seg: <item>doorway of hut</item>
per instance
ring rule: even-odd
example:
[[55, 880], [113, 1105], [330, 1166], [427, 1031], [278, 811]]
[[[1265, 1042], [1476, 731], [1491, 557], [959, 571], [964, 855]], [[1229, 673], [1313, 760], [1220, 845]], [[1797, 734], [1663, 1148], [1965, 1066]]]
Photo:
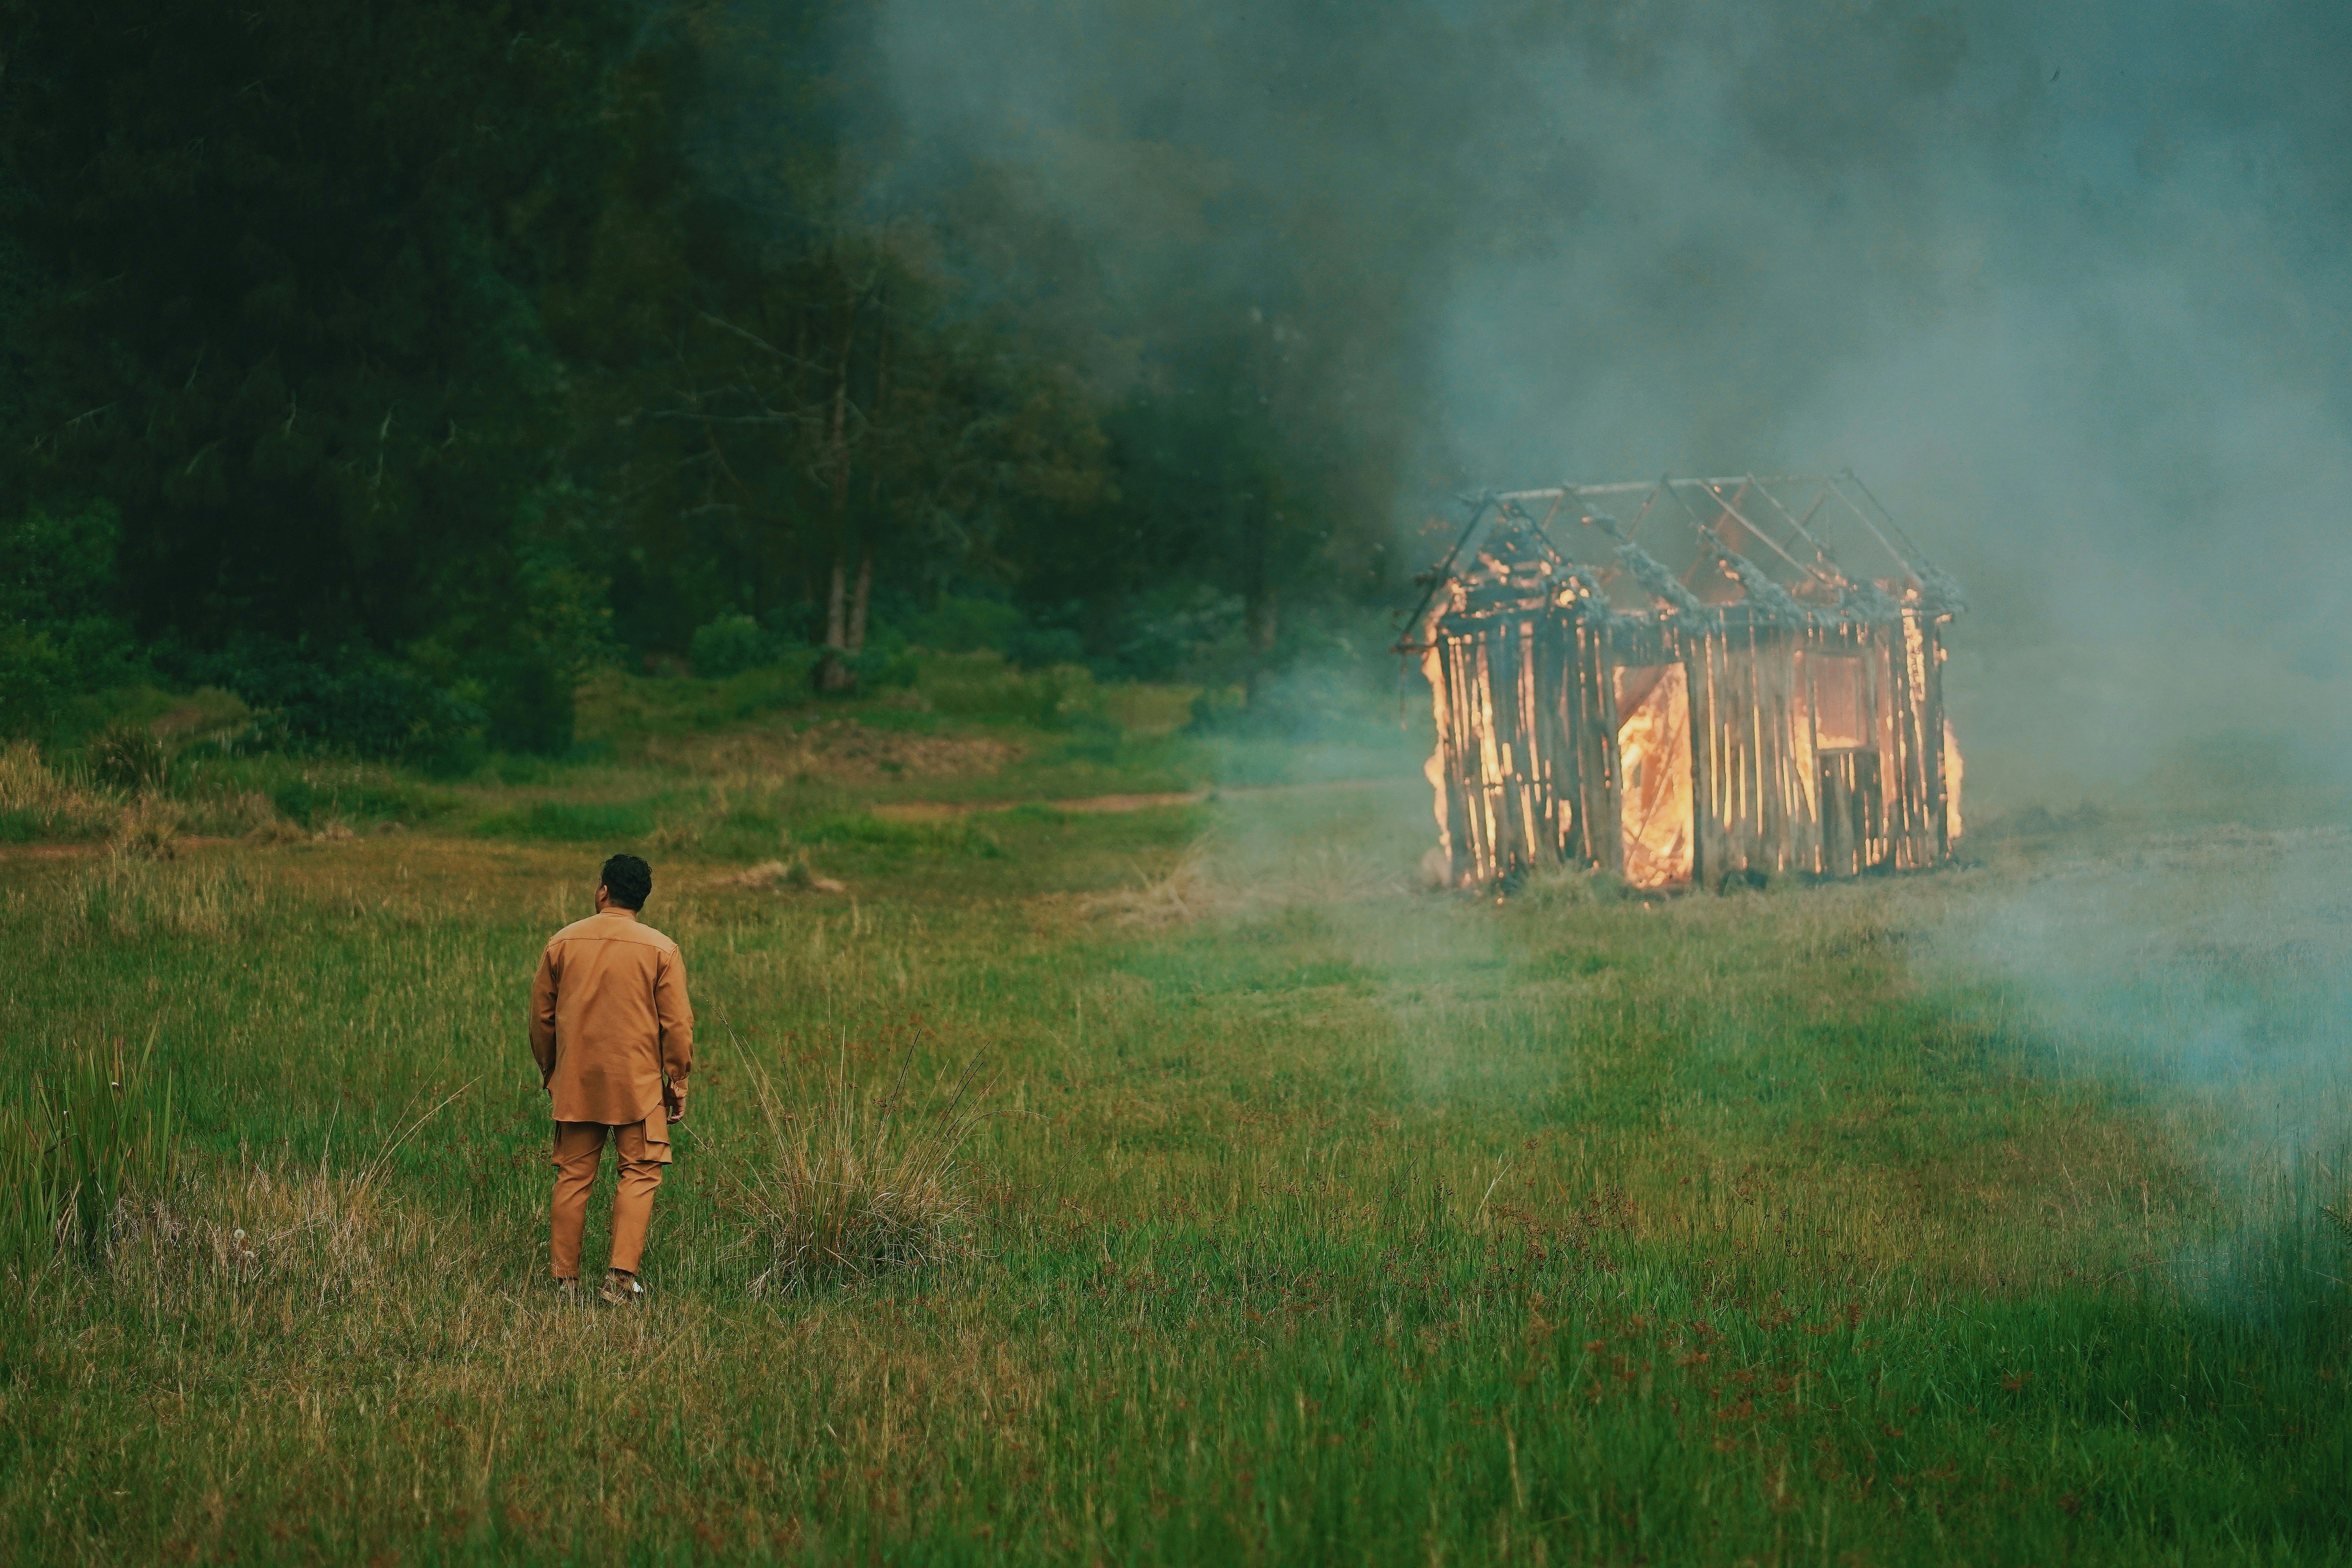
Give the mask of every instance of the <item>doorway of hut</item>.
[[1618, 668], [1615, 672], [1621, 776], [1620, 816], [1624, 874], [1628, 884], [1644, 889], [1687, 883], [1693, 869], [1695, 834], [1693, 776], [1687, 679], [1684, 666], [1678, 663]]

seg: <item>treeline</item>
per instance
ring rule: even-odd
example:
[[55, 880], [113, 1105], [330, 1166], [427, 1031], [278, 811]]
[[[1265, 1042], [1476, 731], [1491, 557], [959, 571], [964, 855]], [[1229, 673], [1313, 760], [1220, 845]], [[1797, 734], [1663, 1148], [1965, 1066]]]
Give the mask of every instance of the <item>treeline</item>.
[[[1140, 282], [1022, 174], [908, 128], [897, 108], [882, 7], [866, 0], [533, 0], [458, 5], [423, 0], [100, 0], [71, 7], [5, 0], [0, 26], [0, 730], [43, 734], [79, 694], [134, 681], [223, 685], [279, 715], [289, 741], [401, 754], [470, 735], [505, 748], [559, 752], [571, 742], [570, 692], [589, 668], [738, 664], [769, 647], [819, 647], [819, 684], [850, 687], [879, 642], [919, 637], [1132, 675], [1250, 680], [1396, 587], [1389, 530], [1412, 392], [1380, 348], [1396, 270], [1343, 231], [1228, 265], [1171, 268]], [[1255, 208], [1207, 154], [1112, 113], [1097, 129], [1104, 148], [1149, 154], [1198, 205], [1148, 219], [1271, 234], [1315, 216]]]

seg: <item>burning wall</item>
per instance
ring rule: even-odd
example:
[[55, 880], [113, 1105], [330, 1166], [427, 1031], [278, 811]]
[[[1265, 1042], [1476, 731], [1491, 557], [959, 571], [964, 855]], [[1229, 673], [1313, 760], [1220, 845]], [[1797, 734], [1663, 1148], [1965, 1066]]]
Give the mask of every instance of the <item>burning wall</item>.
[[[1962, 606], [1950, 581], [1898, 549], [1836, 479], [1804, 481], [1818, 490], [1801, 519], [1762, 482], [1750, 479], [1570, 489], [1482, 498], [1401, 650], [1419, 654], [1429, 679], [1439, 742], [1430, 763], [1445, 879], [1458, 886], [1489, 883], [1546, 863], [1579, 863], [1617, 872], [1644, 889], [1786, 870], [1830, 877], [1933, 864], [1947, 858], [1958, 830], [1958, 754], [1942, 710], [1940, 626]], [[1853, 509], [1899, 569], [1876, 580], [1849, 578], [1822, 542], [1823, 508], [1834, 498]], [[1647, 490], [1632, 529], [1580, 505], [1571, 521], [1612, 542], [1611, 563], [1573, 562], [1546, 528], [1579, 500]], [[1634, 532], [1663, 500], [1694, 522], [1697, 551], [1679, 573], [1636, 543]], [[1783, 572], [1771, 574], [1734, 544], [1778, 558]], [[1774, 511], [1786, 526], [1773, 531], [1751, 520]], [[1551, 503], [1542, 521], [1527, 509], [1534, 500]]]

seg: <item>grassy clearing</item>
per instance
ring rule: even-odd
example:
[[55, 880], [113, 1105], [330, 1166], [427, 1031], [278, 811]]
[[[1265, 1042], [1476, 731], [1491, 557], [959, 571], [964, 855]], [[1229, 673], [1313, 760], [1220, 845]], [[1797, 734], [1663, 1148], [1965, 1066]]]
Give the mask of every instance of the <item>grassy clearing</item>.
[[[10, 1082], [152, 1034], [177, 1124], [178, 1172], [115, 1208], [104, 1257], [15, 1283], [23, 1328], [0, 1341], [0, 1551], [14, 1560], [761, 1561], [2332, 1562], [2347, 1552], [2348, 1250], [2317, 1210], [2346, 1192], [2340, 1030], [2352, 842], [2326, 832], [2015, 837], [1975, 868], [1925, 879], [1641, 903], [1563, 878], [1503, 905], [1410, 892], [1426, 803], [1411, 788], [1280, 792], [1113, 817], [1008, 811], [980, 823], [996, 848], [868, 833], [856, 790], [727, 797], [851, 883], [848, 898], [724, 879], [762, 826], [739, 822], [657, 856], [652, 920], [684, 944], [704, 1023], [699, 1092], [656, 1215], [646, 1313], [563, 1310], [543, 1291], [547, 1124], [520, 1027], [530, 966], [547, 931], [581, 912], [601, 841], [445, 831], [0, 863], [0, 930], [18, 961], [0, 1018]], [[838, 1183], [881, 1096], [941, 1105], [973, 1063], [997, 1085], [922, 1215], [968, 1210], [929, 1267], [797, 1291], [753, 1290], [779, 1253], [740, 1206], [744, 1168]], [[704, 774], [614, 763], [455, 794], [506, 810], [600, 809], [619, 776], [694, 795]], [[761, 1080], [808, 1139], [761, 1114]]]
[[[1000, 848], [985, 826], [943, 820], [971, 810], [1037, 809], [1035, 802], [1394, 777], [1410, 772], [1423, 741], [1413, 730], [1355, 714], [1319, 746], [1190, 732], [1191, 688], [1097, 684], [1080, 668], [1017, 671], [992, 655], [926, 655], [913, 661], [914, 683], [853, 700], [815, 701], [800, 668], [754, 669], [721, 681], [604, 673], [582, 689], [580, 743], [564, 758], [494, 756], [467, 775], [425, 777], [389, 763], [249, 750], [252, 715], [221, 692], [175, 700], [142, 690], [118, 694], [119, 718], [78, 750], [47, 756], [21, 744], [0, 755], [0, 844], [114, 842], [168, 856], [179, 839], [228, 837], [278, 841], [418, 829], [525, 845], [598, 846], [736, 866], [814, 856], [824, 875], [845, 874], [881, 854], [995, 856]], [[134, 773], [120, 751], [125, 740], [153, 754]]]

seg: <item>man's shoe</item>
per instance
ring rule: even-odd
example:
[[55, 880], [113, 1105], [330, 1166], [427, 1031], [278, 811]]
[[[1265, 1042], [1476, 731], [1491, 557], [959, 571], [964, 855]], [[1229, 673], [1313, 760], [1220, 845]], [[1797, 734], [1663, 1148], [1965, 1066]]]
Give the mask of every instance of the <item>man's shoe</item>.
[[614, 1269], [609, 1271], [599, 1292], [600, 1299], [608, 1303], [624, 1305], [635, 1303], [643, 1300], [645, 1291], [634, 1274]]
[[583, 1299], [581, 1281], [574, 1278], [558, 1278], [553, 1281], [558, 1300], [563, 1305], [577, 1305]]

